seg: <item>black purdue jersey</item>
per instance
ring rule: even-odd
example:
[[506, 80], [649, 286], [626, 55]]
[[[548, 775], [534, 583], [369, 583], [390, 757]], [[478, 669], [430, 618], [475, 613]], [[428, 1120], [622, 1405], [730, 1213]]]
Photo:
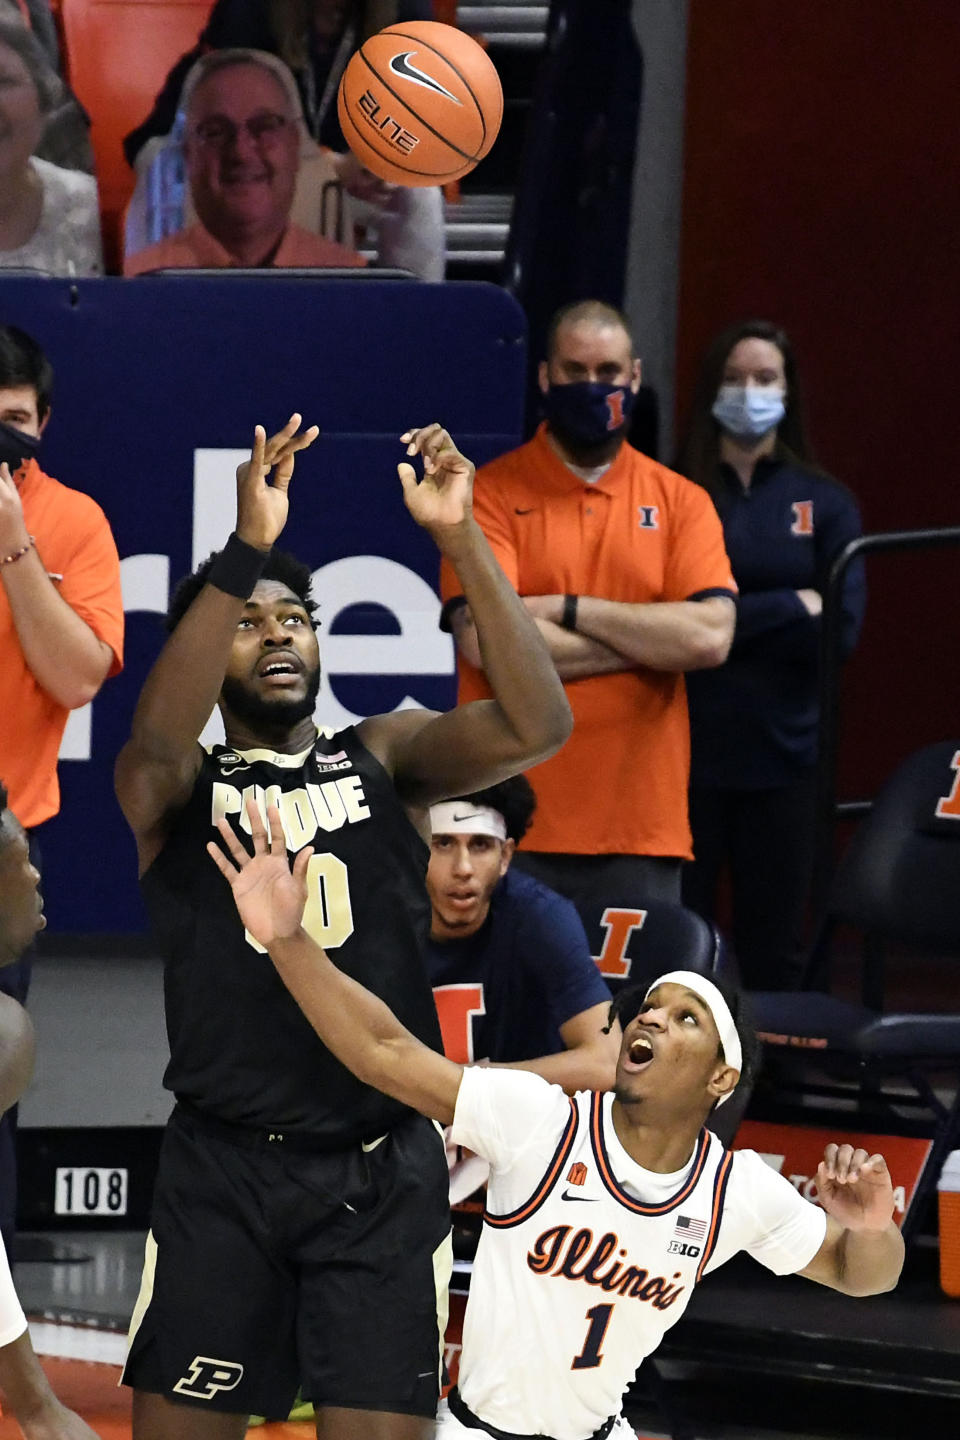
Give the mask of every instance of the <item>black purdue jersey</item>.
[[171, 1056], [163, 1083], [180, 1098], [225, 1121], [315, 1136], [335, 1148], [383, 1134], [407, 1110], [361, 1083], [326, 1050], [279, 978], [268, 956], [243, 930], [229, 886], [206, 851], [207, 841], [220, 838], [214, 822], [224, 814], [249, 837], [248, 798], [279, 806], [289, 853], [313, 844], [304, 924], [340, 968], [378, 995], [422, 1042], [440, 1051], [440, 1034], [424, 959], [430, 912], [424, 883], [429, 851], [397, 799], [392, 780], [351, 728], [332, 735], [321, 733], [311, 750], [288, 756], [264, 748], [240, 752], [216, 745], [206, 752], [191, 798], [176, 819], [163, 849], [142, 878], [143, 895], [165, 960], [166, 1017]]

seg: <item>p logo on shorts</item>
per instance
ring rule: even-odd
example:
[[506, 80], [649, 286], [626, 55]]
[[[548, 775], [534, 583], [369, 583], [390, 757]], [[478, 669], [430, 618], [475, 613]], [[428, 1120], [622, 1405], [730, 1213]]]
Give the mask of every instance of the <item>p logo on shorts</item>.
[[238, 1385], [244, 1374], [243, 1364], [198, 1355], [191, 1363], [189, 1373], [177, 1381], [172, 1388], [176, 1392], [199, 1400], [211, 1400], [219, 1393], [231, 1391]]

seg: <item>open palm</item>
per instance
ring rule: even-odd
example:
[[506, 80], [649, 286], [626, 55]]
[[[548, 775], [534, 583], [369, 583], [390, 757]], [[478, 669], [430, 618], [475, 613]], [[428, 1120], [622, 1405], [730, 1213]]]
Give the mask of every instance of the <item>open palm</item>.
[[274, 941], [294, 935], [299, 928], [306, 899], [306, 868], [313, 853], [312, 846], [299, 851], [292, 870], [287, 857], [279, 811], [275, 805], [268, 808], [269, 837], [256, 804], [251, 800], [247, 806], [254, 846], [254, 855], [250, 856], [228, 820], [222, 818], [216, 823], [232, 859], [214, 842], [209, 842], [207, 849], [231, 887], [239, 915], [247, 931], [267, 950]]

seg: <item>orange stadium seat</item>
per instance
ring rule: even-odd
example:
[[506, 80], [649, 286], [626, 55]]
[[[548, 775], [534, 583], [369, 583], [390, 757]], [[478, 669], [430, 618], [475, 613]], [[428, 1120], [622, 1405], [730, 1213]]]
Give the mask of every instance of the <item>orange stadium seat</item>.
[[92, 119], [91, 138], [95, 156], [107, 258], [112, 269], [120, 257], [120, 220], [133, 188], [134, 177], [122, 153], [122, 138], [146, 117], [170, 67], [186, 51], [193, 47], [210, 11], [212, 0], [61, 0], [59, 5], [68, 81]]

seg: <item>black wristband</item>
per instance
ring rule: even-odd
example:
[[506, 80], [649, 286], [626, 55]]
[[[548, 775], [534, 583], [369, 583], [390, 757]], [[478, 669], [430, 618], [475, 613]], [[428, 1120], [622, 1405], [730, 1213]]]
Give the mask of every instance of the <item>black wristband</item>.
[[261, 575], [269, 557], [269, 551], [263, 551], [243, 541], [233, 532], [213, 562], [207, 576], [207, 581], [225, 593], [244, 600], [248, 599]]
[[462, 594], [449, 598], [444, 604], [440, 613], [439, 628], [446, 633], [453, 633], [453, 616], [461, 609], [467, 606], [468, 602]]
[[574, 594], [565, 594], [561, 622], [562, 627], [571, 631], [576, 631], [577, 625], [577, 618], [578, 596]]

